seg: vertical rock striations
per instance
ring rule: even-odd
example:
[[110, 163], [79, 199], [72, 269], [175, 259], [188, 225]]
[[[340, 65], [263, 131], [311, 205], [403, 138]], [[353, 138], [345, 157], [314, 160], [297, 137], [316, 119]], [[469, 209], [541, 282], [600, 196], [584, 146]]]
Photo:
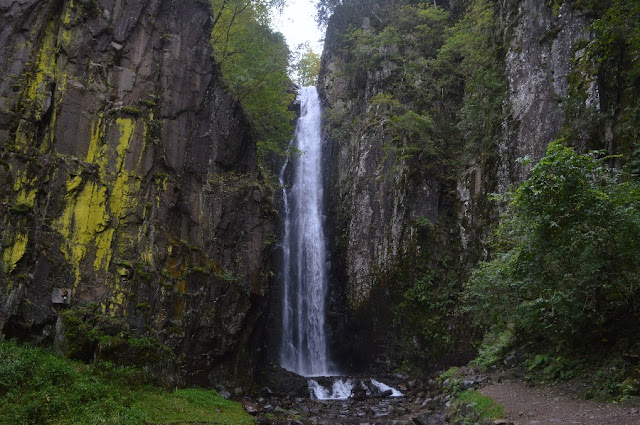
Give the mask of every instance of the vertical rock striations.
[[[484, 244], [497, 220], [497, 206], [488, 200], [489, 193], [502, 193], [526, 178], [531, 165], [518, 160], [524, 157], [536, 162], [544, 155], [547, 145], [561, 134], [576, 68], [585, 55], [584, 47], [594, 36], [588, 29], [594, 15], [572, 9], [569, 2], [556, 1], [554, 9], [544, 2], [528, 0], [445, 2], [442, 8], [402, 1], [343, 1], [328, 23], [319, 87], [325, 103], [325, 118], [328, 194], [332, 272], [334, 283], [334, 310], [350, 313], [347, 322], [333, 315], [334, 327], [351, 328], [353, 335], [341, 344], [349, 345], [355, 363], [372, 361], [372, 353], [391, 353], [390, 344], [400, 344], [392, 360], [418, 363], [435, 362], [468, 349], [469, 325], [457, 311], [460, 292], [471, 268], [488, 254]], [[586, 81], [583, 106], [599, 108], [597, 71], [578, 75]]]
[[[543, 2], [524, 0], [502, 10], [504, 18], [503, 26], [513, 28], [507, 40], [506, 64], [505, 69], [509, 89], [508, 104], [505, 111], [510, 119], [506, 121], [503, 141], [499, 147], [500, 164], [498, 174], [498, 190], [503, 193], [511, 184], [523, 181], [532, 164], [527, 168], [514, 160], [518, 158], [529, 158], [535, 163], [544, 156], [548, 143], [557, 137], [564, 122], [563, 102], [569, 95], [569, 77], [576, 59], [576, 47], [578, 43], [592, 38], [587, 29], [590, 21], [584, 14], [580, 14], [565, 3], [555, 12]], [[598, 93], [594, 84], [590, 96], [593, 102], [598, 102]]]
[[[37, 340], [57, 338], [60, 347], [77, 354], [78, 343], [104, 353], [114, 347], [70, 331], [77, 306], [89, 304], [95, 323], [102, 316], [118, 319], [127, 335], [169, 347], [175, 356], [173, 375], [193, 384], [248, 385], [255, 360], [267, 286], [269, 246], [272, 236], [272, 194], [257, 173], [255, 143], [250, 139], [248, 123], [235, 100], [228, 94], [214, 61], [209, 40], [212, 20], [208, 2], [157, 0], [130, 2], [114, 0], [1, 1], [0, 10], [0, 205], [2, 265], [0, 277], [0, 328], [6, 336]], [[69, 290], [70, 305], [52, 302], [52, 294], [59, 288]], [[103, 335], [115, 336], [102, 326]]]

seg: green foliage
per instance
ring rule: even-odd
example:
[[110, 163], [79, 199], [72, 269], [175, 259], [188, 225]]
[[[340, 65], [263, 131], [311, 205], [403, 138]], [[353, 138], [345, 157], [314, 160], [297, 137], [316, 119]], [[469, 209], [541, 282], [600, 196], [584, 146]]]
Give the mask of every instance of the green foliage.
[[308, 43], [300, 45], [295, 53], [291, 70], [294, 76], [294, 80], [297, 85], [301, 87], [309, 86], [313, 86], [317, 84], [318, 76], [320, 68], [321, 60], [320, 56], [312, 50]]
[[570, 360], [561, 355], [554, 356], [546, 354], [538, 354], [528, 361], [526, 362], [525, 366], [529, 372], [536, 372], [546, 380], [550, 380], [554, 381], [561, 380], [566, 380], [574, 377], [576, 373], [576, 369], [580, 363], [574, 360]]
[[214, 18], [211, 40], [216, 58], [219, 62], [224, 76], [233, 92], [247, 113], [253, 125], [253, 134], [258, 144], [259, 159], [263, 164], [274, 156], [279, 157], [286, 155], [289, 143], [293, 133], [294, 113], [288, 109], [294, 98], [287, 72], [289, 57], [289, 51], [282, 35], [274, 32], [269, 28], [269, 12], [274, 2], [245, 0], [211, 0]]
[[[570, 380], [576, 378], [582, 382], [585, 398], [593, 398], [604, 401], [619, 401], [640, 395], [640, 369], [637, 364], [637, 357], [626, 354], [614, 353], [613, 355], [600, 352], [595, 352], [568, 353], [564, 355], [554, 350], [541, 353], [528, 353], [528, 357], [522, 365], [526, 372], [526, 380], [545, 383]], [[637, 352], [640, 347], [636, 347], [629, 350]]]
[[621, 182], [616, 172], [605, 165], [605, 160], [595, 153], [580, 155], [559, 141], [551, 144], [546, 155], [532, 170], [531, 177], [510, 194], [508, 207], [501, 220], [495, 243], [497, 250], [493, 261], [481, 264], [473, 273], [467, 288], [469, 307], [480, 326], [503, 329], [513, 325], [520, 342], [529, 341], [558, 349], [573, 349], [613, 344], [638, 331], [639, 296], [637, 283], [640, 277], [640, 187], [628, 182]]
[[429, 364], [433, 364], [445, 352], [452, 349], [454, 341], [451, 334], [447, 331], [448, 324], [455, 309], [455, 301], [456, 291], [448, 285], [438, 283], [434, 275], [425, 274], [414, 285], [407, 288], [403, 300], [396, 305], [394, 323], [398, 327], [411, 335], [412, 340], [407, 353], [417, 364], [425, 361]]
[[449, 23], [449, 14], [441, 8], [430, 6], [413, 6], [406, 4], [395, 8], [391, 11], [384, 26], [370, 29], [354, 28], [344, 36], [344, 42], [353, 58], [349, 62], [349, 72], [354, 74], [355, 80], [364, 79], [373, 68], [377, 70], [387, 92], [392, 93], [394, 97], [415, 108], [426, 107], [437, 93], [432, 92], [434, 81], [429, 68], [429, 60], [435, 57], [444, 40], [445, 31]]
[[448, 369], [437, 377], [438, 382], [444, 382], [445, 380], [453, 378], [457, 376], [460, 369], [460, 368], [455, 366]]
[[496, 18], [492, 5], [487, 0], [475, 0], [469, 7], [464, 17], [450, 30], [446, 40], [433, 64], [439, 74], [438, 83], [443, 101], [447, 99], [462, 99], [456, 126], [465, 141], [465, 149], [468, 154], [478, 155], [480, 153], [487, 155], [494, 151], [494, 147], [501, 134], [501, 128], [503, 116], [502, 105], [506, 95], [506, 82], [502, 55], [503, 47], [500, 38], [499, 22]]
[[[133, 335], [128, 324], [124, 320], [106, 315], [101, 312], [99, 306], [95, 304], [89, 304], [85, 306], [68, 309], [62, 312], [62, 321], [67, 346], [66, 353], [69, 357], [85, 361], [99, 360], [112, 361], [120, 365], [143, 367], [150, 367], [156, 365], [165, 365], [175, 360], [174, 355], [168, 347], [159, 343], [155, 335], [147, 335], [143, 337], [137, 337]], [[139, 303], [136, 308], [143, 309], [151, 308], [149, 303]]]
[[334, 116], [332, 110], [327, 111], [328, 123], [334, 137], [359, 133], [385, 141], [386, 159], [396, 165], [406, 166], [405, 161], [411, 158], [416, 160], [423, 159], [422, 164], [437, 168], [445, 159], [443, 139], [434, 133], [434, 114], [440, 115], [434, 109], [434, 99], [437, 95], [437, 89], [434, 85], [434, 77], [429, 70], [429, 59], [434, 58], [443, 40], [449, 16], [443, 9], [434, 6], [401, 4], [391, 10], [384, 25], [379, 28], [353, 28], [342, 38], [343, 48], [348, 49], [350, 57], [346, 67], [356, 86], [374, 72], [377, 76], [376, 86], [385, 88], [367, 100], [370, 106], [365, 111], [364, 121], [360, 110], [342, 111], [341, 115]]
[[[640, 3], [636, 1], [614, 0], [583, 0], [574, 5], [589, 12], [594, 19], [590, 29], [595, 38], [589, 41], [585, 41], [576, 55], [573, 72], [569, 75], [570, 89], [570, 96], [565, 104], [567, 121], [563, 135], [586, 146], [595, 147], [602, 146], [603, 129], [607, 129], [615, 142], [615, 151], [625, 156], [618, 165], [627, 162], [627, 174], [637, 179], [638, 143], [640, 136], [640, 65]], [[588, 94], [592, 91], [594, 82], [597, 82], [599, 103], [586, 102]], [[561, 5], [562, 1], [556, 0], [555, 5]]]
[[607, 401], [617, 401], [640, 396], [640, 368], [635, 361], [626, 360], [621, 356], [615, 356], [603, 362], [602, 359], [594, 359], [593, 364], [597, 366], [587, 371], [592, 380], [592, 384], [585, 395], [589, 398], [594, 398]]
[[369, 127], [368, 132], [372, 134], [382, 134], [386, 136], [387, 141], [384, 146], [387, 155], [392, 154], [395, 161], [399, 163], [411, 156], [421, 152], [434, 156], [438, 155], [440, 149], [432, 141], [432, 136], [433, 121], [427, 113], [417, 113], [401, 103], [388, 93], [382, 93], [373, 97], [370, 103], [372, 107], [365, 122]]
[[129, 367], [115, 367], [112, 363], [106, 362], [88, 365], [62, 358], [42, 349], [18, 346], [12, 342], [0, 342], [0, 425], [40, 424], [44, 425], [83, 424], [149, 424], [199, 422], [215, 424], [253, 424], [253, 420], [238, 404], [226, 400], [214, 391], [195, 389], [169, 391], [147, 385], [140, 370]]
[[496, 419], [504, 417], [504, 406], [497, 403], [492, 399], [474, 390], [467, 390], [459, 394], [458, 399], [457, 398], [458, 403], [469, 404], [473, 406], [479, 417], [478, 419]]
[[515, 336], [515, 332], [512, 327], [507, 326], [506, 329], [499, 328], [499, 330], [494, 328], [485, 334], [477, 357], [473, 360], [473, 365], [484, 371], [491, 366], [496, 365], [504, 358], [507, 353], [514, 345], [516, 341]]
[[[471, 155], [491, 156], [500, 137], [503, 117], [502, 107], [506, 94], [500, 25], [491, 3], [485, 0], [477, 0], [470, 3], [463, 18], [452, 26], [449, 12], [428, 2], [397, 4], [381, 22], [369, 28], [352, 27], [341, 40], [341, 46], [350, 55], [345, 67], [355, 87], [362, 86], [368, 80], [375, 80], [376, 93], [369, 98], [369, 104], [376, 108], [366, 108], [367, 118], [362, 122], [362, 111], [354, 111], [328, 123], [334, 137], [363, 132], [388, 140], [387, 148], [401, 151], [393, 158], [402, 162], [409, 155], [421, 160], [419, 165], [446, 170], [446, 178], [456, 179], [461, 168]], [[350, 116], [361, 118], [349, 121]], [[364, 128], [357, 128], [360, 121]]]

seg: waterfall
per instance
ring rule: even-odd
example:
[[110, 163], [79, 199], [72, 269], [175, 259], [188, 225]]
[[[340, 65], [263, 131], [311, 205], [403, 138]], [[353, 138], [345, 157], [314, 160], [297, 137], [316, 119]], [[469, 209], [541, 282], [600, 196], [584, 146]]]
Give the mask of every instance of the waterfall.
[[[322, 166], [321, 107], [316, 87], [305, 87], [300, 90], [301, 114], [292, 143], [301, 153], [292, 157], [283, 167], [279, 177], [282, 188], [284, 217], [282, 292], [282, 340], [280, 348], [280, 362], [282, 367], [303, 376], [310, 377], [338, 375], [329, 357], [325, 331], [325, 307], [328, 289], [325, 238], [323, 226], [323, 195]], [[334, 378], [330, 390], [313, 379], [309, 379], [308, 384], [311, 398], [326, 400], [343, 400], [352, 396], [352, 391], [356, 386], [365, 390], [366, 396], [375, 396], [381, 394], [394, 397], [402, 396], [401, 392], [372, 378], [366, 382], [362, 379]], [[290, 170], [290, 183], [285, 177]]]
[[[284, 221], [283, 260], [282, 343], [280, 353], [281, 366], [303, 376], [332, 375], [325, 332], [325, 305], [328, 288], [326, 262], [325, 240], [322, 221], [323, 209], [321, 126], [321, 107], [316, 87], [305, 87], [300, 90], [301, 112], [293, 142], [301, 154], [294, 157], [284, 166], [280, 175], [280, 182], [283, 188]], [[290, 188], [285, 183], [285, 168], [292, 166]]]

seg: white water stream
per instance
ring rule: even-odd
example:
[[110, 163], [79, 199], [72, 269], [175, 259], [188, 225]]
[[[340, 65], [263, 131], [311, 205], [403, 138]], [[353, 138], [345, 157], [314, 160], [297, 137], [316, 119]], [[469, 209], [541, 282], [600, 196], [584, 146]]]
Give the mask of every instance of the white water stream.
[[313, 398], [320, 400], [343, 400], [351, 397], [353, 389], [358, 386], [364, 389], [367, 396], [371, 396], [377, 393], [383, 393], [391, 390], [390, 397], [400, 397], [404, 395], [398, 390], [372, 378], [366, 379], [349, 379], [337, 378], [333, 380], [331, 389], [326, 388], [311, 378], [308, 383], [310, 394]]
[[[302, 376], [325, 376], [333, 374], [328, 353], [325, 329], [325, 304], [327, 296], [327, 282], [325, 240], [322, 219], [323, 194], [321, 164], [322, 160], [321, 117], [322, 110], [316, 87], [305, 87], [300, 90], [301, 114], [297, 125], [294, 143], [301, 154], [291, 159], [291, 164], [285, 164], [280, 176], [283, 192], [285, 214], [284, 227], [283, 254], [284, 271], [282, 325], [282, 343], [280, 353], [281, 366]], [[292, 177], [291, 186], [287, 188], [284, 181], [285, 168], [292, 165]]]
[[[299, 118], [293, 144], [302, 153], [292, 158], [284, 165], [280, 174], [280, 183], [283, 188], [284, 223], [283, 260], [282, 342], [280, 349], [280, 362], [282, 367], [305, 377], [332, 376], [339, 375], [329, 357], [325, 325], [325, 307], [328, 289], [325, 238], [323, 226], [323, 207], [321, 115], [322, 111], [316, 87], [305, 87], [300, 90], [301, 114]], [[349, 399], [355, 384], [368, 389], [367, 394], [392, 390], [391, 396], [401, 396], [401, 392], [373, 379], [369, 379], [370, 385], [358, 380], [335, 378], [330, 391], [313, 379], [309, 380], [310, 395], [317, 399]], [[285, 176], [291, 166], [291, 182], [288, 188]]]

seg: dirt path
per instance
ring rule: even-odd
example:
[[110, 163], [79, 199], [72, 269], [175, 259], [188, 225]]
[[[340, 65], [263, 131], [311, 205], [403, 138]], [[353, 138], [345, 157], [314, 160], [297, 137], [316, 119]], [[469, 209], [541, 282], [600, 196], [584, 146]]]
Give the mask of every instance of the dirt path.
[[573, 397], [556, 389], [545, 387], [529, 387], [522, 383], [515, 381], [489, 385], [479, 390], [481, 393], [490, 397], [505, 407], [505, 417], [516, 425], [578, 425], [640, 425], [640, 409], [612, 404], [598, 403]]

